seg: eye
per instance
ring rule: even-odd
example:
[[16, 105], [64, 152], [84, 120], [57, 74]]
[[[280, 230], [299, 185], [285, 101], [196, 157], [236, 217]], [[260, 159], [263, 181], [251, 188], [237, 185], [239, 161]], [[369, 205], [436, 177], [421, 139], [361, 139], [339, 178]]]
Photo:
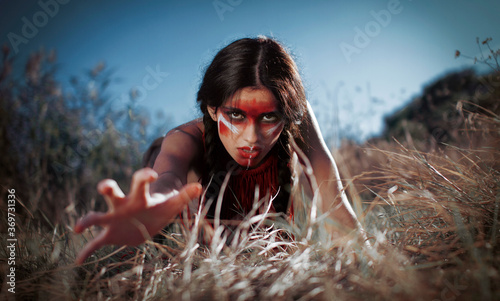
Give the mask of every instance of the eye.
[[227, 113], [230, 118], [230, 119], [235, 120], [242, 120], [244, 119], [244, 115], [238, 112], [229, 112]]
[[273, 113], [269, 113], [262, 116], [262, 121], [268, 123], [273, 123], [278, 121], [279, 119], [277, 115]]

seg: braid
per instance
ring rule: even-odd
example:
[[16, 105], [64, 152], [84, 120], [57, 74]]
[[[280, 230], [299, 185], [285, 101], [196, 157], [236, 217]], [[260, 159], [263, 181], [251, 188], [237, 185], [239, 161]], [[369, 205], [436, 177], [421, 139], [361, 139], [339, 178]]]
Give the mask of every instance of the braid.
[[204, 159], [206, 163], [205, 167], [203, 171], [202, 184], [205, 185], [210, 181], [210, 177], [216, 172], [218, 163], [216, 159], [217, 158], [216, 154], [218, 147], [220, 144], [220, 139], [217, 132], [217, 128], [215, 122], [213, 121], [208, 113], [206, 113], [203, 118], [203, 122], [205, 129], [205, 136], [204, 140], [205, 154]]
[[277, 198], [274, 203], [274, 206], [277, 212], [286, 212], [288, 208], [291, 186], [291, 171], [289, 165], [291, 155], [289, 141], [290, 133], [288, 129], [284, 129], [277, 143], [278, 151], [277, 150], [278, 162], [278, 183], [280, 187], [280, 192]]

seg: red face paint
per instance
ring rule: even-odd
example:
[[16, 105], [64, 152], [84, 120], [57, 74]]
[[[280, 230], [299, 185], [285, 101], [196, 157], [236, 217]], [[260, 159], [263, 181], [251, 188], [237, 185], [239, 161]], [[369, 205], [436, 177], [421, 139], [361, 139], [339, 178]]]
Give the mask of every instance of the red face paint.
[[273, 127], [268, 130], [267, 130], [266, 134], [269, 136], [273, 136], [280, 135], [283, 128], [282, 126], [282, 122], [280, 122]]
[[259, 101], [255, 98], [250, 100], [243, 100], [239, 99], [232, 104], [238, 109], [244, 112], [248, 118], [253, 119], [257, 119], [263, 115], [267, 113], [273, 113], [278, 111], [276, 105], [273, 103]]
[[230, 129], [222, 122], [219, 119], [218, 126], [219, 130], [219, 134], [225, 136], [229, 136], [231, 133]]
[[237, 163], [248, 168], [257, 166], [272, 148], [277, 141], [283, 129], [284, 124], [280, 117], [279, 112], [278, 103], [271, 92], [267, 89], [243, 88], [236, 93], [236, 96], [226, 101], [223, 105], [217, 112], [217, 118], [220, 138], [227, 151]]

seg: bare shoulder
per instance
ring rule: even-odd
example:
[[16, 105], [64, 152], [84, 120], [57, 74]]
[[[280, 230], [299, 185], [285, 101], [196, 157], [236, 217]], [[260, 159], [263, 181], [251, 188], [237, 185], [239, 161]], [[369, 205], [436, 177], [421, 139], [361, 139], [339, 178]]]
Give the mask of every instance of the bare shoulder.
[[178, 126], [174, 128], [167, 133], [165, 137], [178, 133], [183, 133], [183, 134], [191, 136], [193, 139], [198, 140], [201, 142], [203, 139], [204, 126], [201, 118], [198, 118]]
[[199, 161], [202, 160], [204, 153], [203, 130], [203, 124], [200, 118], [191, 121], [174, 128], [167, 133], [163, 139], [160, 152], [153, 168], [159, 172], [170, 171], [175, 164], [175, 166], [184, 165], [184, 169], [186, 168], [200, 165]]
[[203, 129], [201, 120], [196, 119], [179, 126], [171, 130], [163, 137], [160, 151], [154, 163], [153, 169], [160, 175], [151, 187], [152, 191], [157, 192], [167, 192], [173, 189], [178, 189], [187, 183], [197, 182], [200, 177], [203, 166], [204, 149], [203, 136]]
[[179, 155], [183, 154], [200, 155], [202, 154], [204, 147], [203, 136], [204, 130], [203, 123], [201, 119], [194, 119], [194, 120], [178, 126], [169, 131], [165, 136], [163, 140], [162, 146], [162, 150], [169, 150], [170, 153], [176, 153]]

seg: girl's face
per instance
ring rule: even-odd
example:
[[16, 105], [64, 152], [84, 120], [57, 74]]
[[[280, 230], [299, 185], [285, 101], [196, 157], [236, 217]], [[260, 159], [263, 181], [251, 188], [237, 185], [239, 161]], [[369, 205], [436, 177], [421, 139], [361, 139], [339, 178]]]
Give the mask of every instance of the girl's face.
[[271, 91], [266, 88], [257, 88], [247, 87], [239, 90], [219, 108], [211, 107], [207, 108], [213, 120], [217, 122], [219, 136], [224, 146], [233, 159], [240, 165], [247, 168], [251, 168], [256, 167], [269, 152], [276, 143], [284, 127], [284, 123], [280, 116], [278, 108], [278, 103]]

